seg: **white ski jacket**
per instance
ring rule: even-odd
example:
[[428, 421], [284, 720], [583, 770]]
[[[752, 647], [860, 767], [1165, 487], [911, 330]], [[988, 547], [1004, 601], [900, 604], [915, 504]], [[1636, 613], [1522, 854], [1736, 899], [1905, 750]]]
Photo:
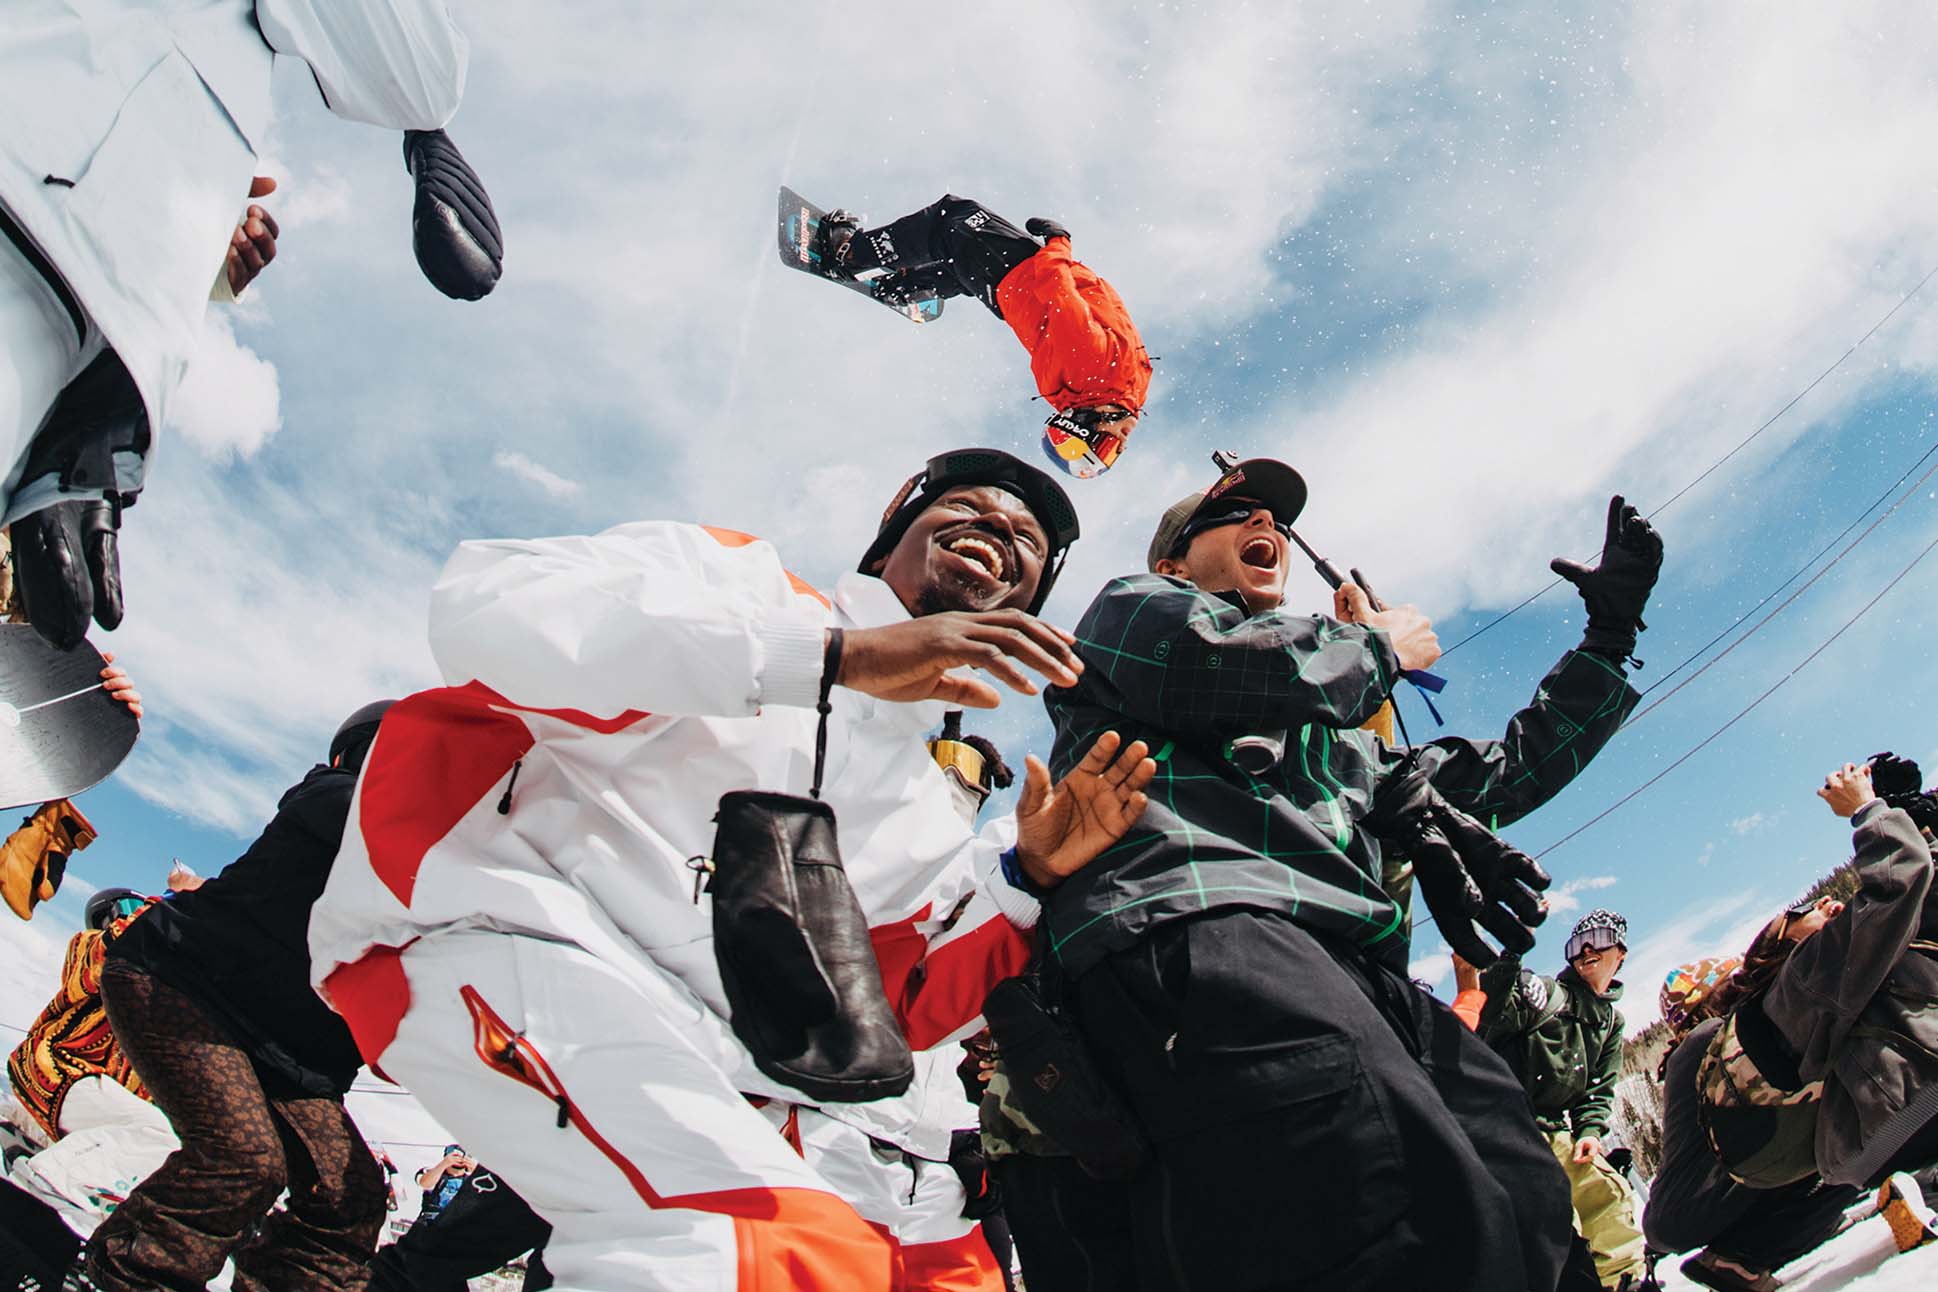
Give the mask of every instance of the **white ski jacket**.
[[[670, 973], [693, 994], [689, 1034], [708, 1047], [740, 1091], [799, 1102], [799, 1095], [759, 1074], [727, 1026], [728, 1007], [714, 957], [710, 906], [688, 861], [711, 852], [715, 806], [724, 792], [752, 787], [806, 793], [811, 777], [824, 628], [885, 626], [908, 615], [886, 583], [854, 573], [841, 577], [832, 604], [784, 568], [771, 545], [743, 534], [678, 523], [626, 524], [596, 536], [462, 544], [432, 592], [432, 650], [451, 687], [410, 697], [390, 710], [365, 764], [342, 850], [310, 926], [314, 981], [323, 992], [338, 968], [439, 931], [479, 926], [574, 942], [624, 971]], [[999, 855], [1015, 840], [1013, 815], [972, 832], [923, 741], [943, 716], [941, 703], [895, 704], [835, 689], [823, 796], [834, 806], [846, 869], [872, 932], [887, 991], [918, 1058], [915, 1086], [898, 1099], [826, 1108], [828, 1114], [928, 1159], [946, 1158], [949, 1130], [975, 1121], [953, 1071], [959, 1053], [946, 1043], [975, 1029], [986, 990], [1024, 965], [1038, 904], [1002, 880]], [[337, 1000], [373, 1060], [408, 1004], [388, 1020], [360, 1016]]]
[[[168, 423], [168, 403], [201, 333], [200, 322], [242, 209], [272, 117], [271, 68], [276, 52], [304, 59], [331, 111], [342, 117], [395, 129], [440, 127], [455, 113], [462, 95], [469, 49], [441, 0], [7, 0], [0, 24], [0, 202], [45, 255], [133, 377], [156, 431]], [[145, 464], [129, 454], [115, 465], [122, 490], [138, 488]]]

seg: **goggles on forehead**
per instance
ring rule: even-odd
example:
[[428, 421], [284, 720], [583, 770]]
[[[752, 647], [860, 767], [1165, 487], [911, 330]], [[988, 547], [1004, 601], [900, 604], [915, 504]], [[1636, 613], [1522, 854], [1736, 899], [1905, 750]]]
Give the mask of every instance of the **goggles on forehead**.
[[1117, 420], [1127, 415], [1122, 413], [1103, 413], [1096, 409], [1079, 409], [1054, 414], [1046, 422], [1043, 445], [1046, 456], [1061, 470], [1080, 479], [1095, 478], [1112, 467], [1122, 453], [1125, 443], [1124, 437], [1101, 428], [1103, 423]]
[[118, 919], [130, 916], [140, 911], [148, 903], [146, 898], [136, 896], [122, 897], [114, 902], [111, 911], [111, 918]]
[[930, 751], [934, 759], [944, 772], [959, 780], [966, 788], [986, 799], [991, 791], [985, 778], [987, 761], [983, 753], [964, 741], [942, 738], [930, 742]]
[[1564, 950], [1564, 959], [1571, 963], [1581, 955], [1583, 951], [1591, 948], [1598, 951], [1606, 951], [1619, 948], [1624, 949], [1621, 939], [1615, 930], [1610, 928], [1593, 928], [1570, 936]]

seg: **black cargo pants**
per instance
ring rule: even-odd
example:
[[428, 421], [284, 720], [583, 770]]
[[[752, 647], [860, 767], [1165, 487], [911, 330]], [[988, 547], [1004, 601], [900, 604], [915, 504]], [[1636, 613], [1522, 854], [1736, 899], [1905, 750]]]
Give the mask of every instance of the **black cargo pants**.
[[1043, 244], [973, 200], [945, 194], [939, 201], [884, 226], [856, 233], [845, 267], [858, 274], [878, 268], [900, 273], [895, 289], [905, 295], [918, 290], [930, 290], [943, 297], [973, 295], [1001, 318], [995, 291], [1011, 270], [1040, 251]]
[[1287, 918], [1262, 911], [1227, 909], [1162, 925], [1140, 943], [1101, 962], [1074, 982], [1076, 1019], [1098, 1061], [1126, 1092], [1152, 1140], [1153, 1159], [1130, 1183], [1134, 1239], [1146, 1287], [1208, 1292], [1308, 1289], [1331, 1292], [1553, 1292], [1572, 1236], [1569, 1183], [1535, 1124], [1525, 1093], [1504, 1062], [1443, 1005], [1393, 969], [1375, 964], [1354, 948], [1330, 946]]

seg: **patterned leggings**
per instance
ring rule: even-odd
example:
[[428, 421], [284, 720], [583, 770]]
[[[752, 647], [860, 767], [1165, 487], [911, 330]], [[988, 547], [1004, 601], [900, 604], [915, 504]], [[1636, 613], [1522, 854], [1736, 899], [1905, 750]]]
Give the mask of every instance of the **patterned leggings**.
[[[233, 1254], [236, 1292], [362, 1291], [386, 1209], [382, 1176], [339, 1098], [274, 1098], [263, 1090], [248, 1056], [226, 1029], [191, 1000], [143, 971], [111, 959], [103, 975], [103, 997], [114, 1035], [183, 1143], [97, 1230], [86, 1247], [86, 1274], [104, 1292], [203, 1289]], [[238, 1251], [246, 1232], [260, 1220], [260, 1236]], [[286, 1187], [285, 1209], [263, 1218]]]

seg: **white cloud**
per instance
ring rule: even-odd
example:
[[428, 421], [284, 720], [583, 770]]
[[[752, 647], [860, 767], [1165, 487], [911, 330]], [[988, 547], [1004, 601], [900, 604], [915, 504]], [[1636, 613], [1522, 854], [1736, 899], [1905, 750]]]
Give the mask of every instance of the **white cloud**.
[[1738, 891], [1720, 898], [1695, 905], [1667, 924], [1651, 930], [1631, 928], [1631, 949], [1620, 975], [1627, 988], [1620, 1007], [1631, 1036], [1661, 1017], [1659, 991], [1669, 972], [1677, 966], [1704, 957], [1740, 954], [1786, 898], [1782, 895], [1756, 891]]
[[548, 496], [554, 499], [570, 498], [580, 493], [584, 487], [580, 482], [563, 477], [516, 451], [500, 449], [493, 457], [494, 465], [536, 486]]
[[1427, 985], [1429, 989], [1437, 988], [1449, 978], [1454, 968], [1450, 950], [1443, 940], [1436, 951], [1409, 962], [1408, 977]]
[[1609, 888], [1618, 882], [1618, 876], [1602, 875], [1577, 878], [1552, 887], [1546, 895], [1551, 915], [1562, 915], [1581, 909], [1583, 903], [1580, 894]]
[[1770, 817], [1759, 811], [1731, 820], [1726, 827], [1736, 836], [1744, 836], [1754, 832], [1773, 822], [1774, 818]]
[[205, 319], [203, 338], [170, 405], [172, 418], [167, 434], [184, 439], [210, 458], [251, 458], [282, 425], [279, 382], [275, 366], [237, 340], [227, 309], [213, 305]]

